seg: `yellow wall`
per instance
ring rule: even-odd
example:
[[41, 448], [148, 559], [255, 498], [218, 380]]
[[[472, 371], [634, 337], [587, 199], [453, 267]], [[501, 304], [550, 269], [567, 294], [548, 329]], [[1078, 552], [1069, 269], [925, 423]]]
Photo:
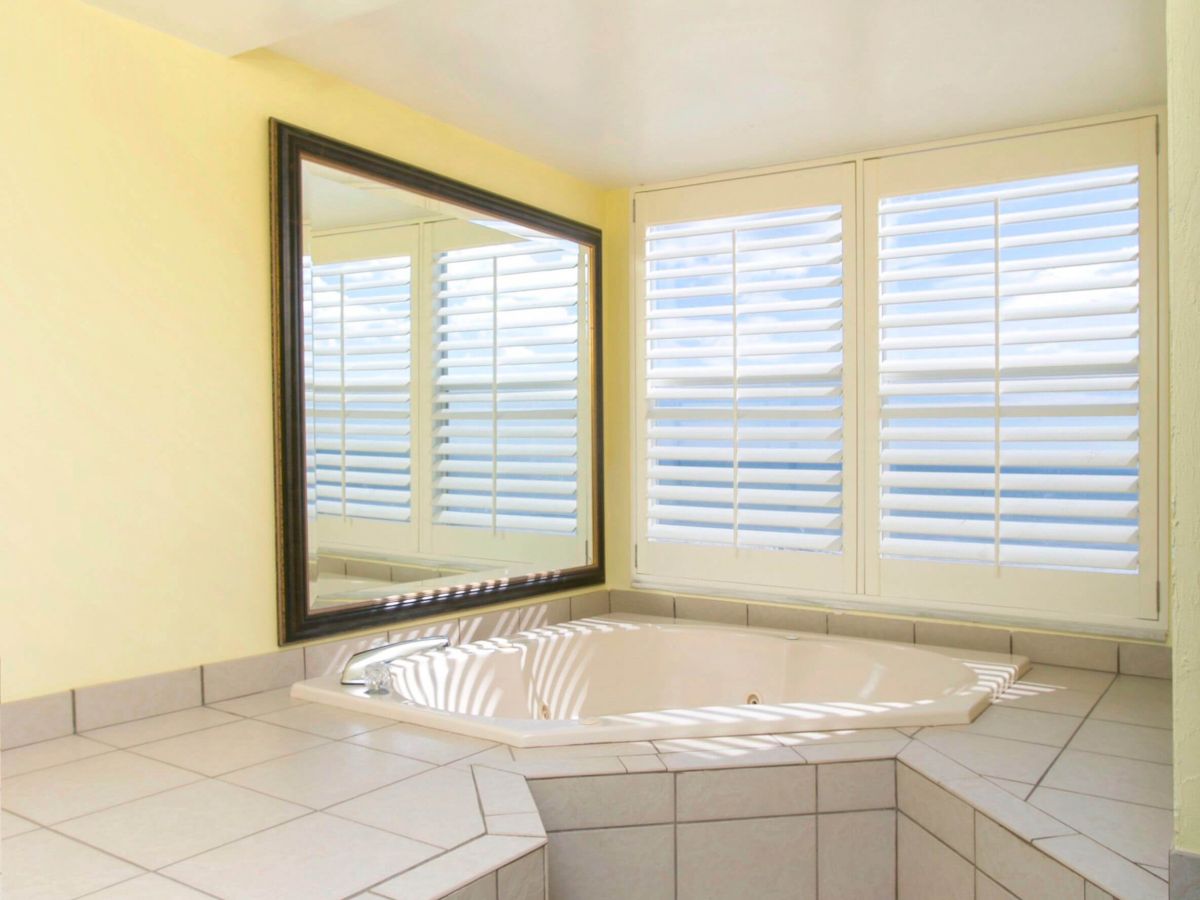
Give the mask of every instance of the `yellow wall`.
[[271, 650], [276, 647], [267, 118], [277, 117], [598, 226], [605, 219], [605, 192], [560, 172], [331, 77], [263, 52], [229, 60], [70, 0], [5, 0], [0, 16], [0, 103], [5, 123], [0, 146], [0, 405], [3, 463], [0, 469], [0, 635], [4, 700]]
[[1200, 342], [1200, 4], [1194, 0], [1167, 0], [1169, 239], [1170, 264], [1172, 467], [1172, 630], [1174, 649], [1174, 737], [1176, 829], [1175, 842], [1178, 848], [1200, 853], [1200, 461], [1200, 378], [1196, 367], [1195, 348]]

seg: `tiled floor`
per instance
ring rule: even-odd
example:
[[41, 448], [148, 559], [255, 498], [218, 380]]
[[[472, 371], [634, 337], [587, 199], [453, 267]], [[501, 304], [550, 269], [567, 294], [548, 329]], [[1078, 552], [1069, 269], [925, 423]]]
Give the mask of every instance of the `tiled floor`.
[[933, 748], [1157, 876], [1166, 879], [1172, 825], [1171, 682], [1166, 680], [1035, 665], [1019, 684], [970, 725], [921, 729], [913, 739]]
[[303, 704], [276, 690], [4, 751], [0, 764], [5, 898], [109, 898], [414, 896], [442, 875], [489, 859], [496, 867], [541, 845], [544, 835], [521, 774], [540, 775], [700, 770], [895, 757], [918, 761], [933, 778], [942, 769], [948, 782], [971, 774], [970, 801], [988, 804], [992, 815], [1031, 840], [1063, 841], [1064, 854], [1088, 837], [1158, 879], [1165, 879], [1171, 826], [1170, 681], [1039, 665], [970, 726], [647, 742], [542, 750], [518, 750], [316, 704]]
[[389, 883], [411, 869], [406, 884], [433, 883], [437, 876], [414, 866], [462, 847], [457, 868], [489, 856], [494, 869], [536, 849], [545, 839], [523, 779], [503, 772], [478, 792], [469, 765], [454, 766], [495, 745], [325, 706], [297, 703], [282, 689], [4, 751], [0, 760], [3, 839], [3, 896], [8, 900], [98, 897], [108, 900], [215, 896], [225, 898], [321, 898], [392, 895]]

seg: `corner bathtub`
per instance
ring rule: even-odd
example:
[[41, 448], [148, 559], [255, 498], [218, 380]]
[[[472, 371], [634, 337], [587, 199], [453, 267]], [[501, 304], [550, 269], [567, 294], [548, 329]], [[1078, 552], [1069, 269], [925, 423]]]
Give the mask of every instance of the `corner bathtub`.
[[521, 747], [727, 735], [958, 724], [968, 723], [1029, 667], [1025, 657], [626, 614], [615, 614], [538, 628], [517, 634], [414, 655], [391, 663], [392, 693], [369, 697], [362, 687], [341, 685], [337, 674], [295, 684], [292, 696]]

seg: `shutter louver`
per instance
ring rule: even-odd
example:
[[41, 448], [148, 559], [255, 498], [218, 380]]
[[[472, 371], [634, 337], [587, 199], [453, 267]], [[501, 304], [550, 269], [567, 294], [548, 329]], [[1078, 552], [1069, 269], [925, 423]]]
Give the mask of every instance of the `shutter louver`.
[[411, 519], [410, 389], [411, 257], [400, 257], [309, 265], [306, 278], [305, 343], [308, 470], [311, 514], [402, 522]]
[[1139, 168], [1124, 167], [883, 199], [879, 204], [880, 554], [886, 558], [1129, 573], [1139, 570]]
[[734, 548], [842, 552], [842, 439], [843, 417], [842, 207], [828, 206], [647, 226], [645, 245], [646, 537], [652, 541], [715, 545]]
[[578, 505], [580, 293], [587, 276], [584, 251], [575, 243], [530, 232], [528, 237], [504, 244], [438, 252], [435, 266], [434, 523], [442, 525], [563, 535], [577, 534]]

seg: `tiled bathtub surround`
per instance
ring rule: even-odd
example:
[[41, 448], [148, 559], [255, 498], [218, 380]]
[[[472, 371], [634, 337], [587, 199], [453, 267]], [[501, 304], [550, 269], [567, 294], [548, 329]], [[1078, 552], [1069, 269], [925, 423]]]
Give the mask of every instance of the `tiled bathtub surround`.
[[1170, 647], [1097, 638], [1037, 634], [993, 627], [891, 619], [884, 617], [634, 590], [599, 590], [503, 610], [472, 613], [435, 623], [427, 623], [249, 657], [0, 705], [0, 750], [94, 728], [257, 693], [339, 670], [352, 653], [392, 641], [442, 634], [458, 643], [610, 612], [628, 612], [861, 637], [1027, 655], [1034, 662], [1158, 678], [1170, 678]]
[[41, 742], [2, 754], [5, 896], [186, 897], [366, 897], [531, 900], [545, 896], [544, 863], [554, 898], [797, 897], [844, 898], [1165, 898], [1169, 820], [1169, 733], [1160, 727], [1171, 685], [1163, 680], [1038, 666], [972, 725], [929, 729], [792, 734], [520, 749], [293, 700], [279, 689]]
[[[285, 687], [298, 672], [337, 668], [365, 639], [357, 638], [170, 674], [141, 694], [125, 684], [9, 704], [3, 708], [7, 750], [1, 760], [6, 897], [95, 895], [102, 898], [221, 896], [350, 896], [490, 898], [543, 897], [545, 863], [555, 896], [571, 897], [601, 876], [614, 897], [720, 896], [703, 890], [768, 897], [786, 880], [796, 896], [849, 897], [908, 897], [1165, 897], [1170, 835], [1170, 682], [1158, 678], [1164, 653], [1116, 641], [1116, 666], [1145, 676], [1039, 665], [972, 725], [938, 728], [664, 741], [521, 750], [293, 700]], [[480, 634], [608, 612], [608, 591], [438, 624], [421, 633]], [[735, 603], [750, 624], [825, 631], [832, 613]], [[917, 622], [912, 639], [1002, 650], [996, 635], [1015, 640], [1007, 631]], [[729, 621], [726, 601], [682, 605], [687, 615]], [[613, 592], [614, 607], [637, 608], [641, 594]], [[86, 734], [73, 734], [80, 694]], [[634, 888], [621, 888], [630, 865], [639, 873]], [[277, 869], [259, 863], [271, 854], [289, 861]], [[1094, 649], [1074, 661], [1099, 661]], [[1038, 892], [1043, 882], [1067, 893]], [[1053, 644], [1025, 650], [1054, 654]], [[195, 706], [197, 686], [208, 705]], [[540, 816], [525, 780], [540, 799]]]

